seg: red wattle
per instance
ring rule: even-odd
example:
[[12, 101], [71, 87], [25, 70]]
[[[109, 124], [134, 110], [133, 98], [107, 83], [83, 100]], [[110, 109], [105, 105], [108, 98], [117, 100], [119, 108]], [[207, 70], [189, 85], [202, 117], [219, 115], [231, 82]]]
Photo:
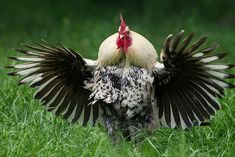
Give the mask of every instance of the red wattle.
[[121, 40], [119, 36], [116, 42], [117, 48], [118, 49], [120, 48], [123, 47], [123, 43], [122, 38]]
[[124, 38], [123, 41], [123, 48], [125, 53], [127, 53], [129, 47], [132, 43], [132, 38], [128, 36], [129, 37]]
[[122, 38], [118, 37], [118, 39], [116, 41], [117, 49], [122, 48], [123, 48], [124, 52], [127, 53], [128, 49], [128, 48], [132, 43], [132, 38], [128, 36], [126, 36]]

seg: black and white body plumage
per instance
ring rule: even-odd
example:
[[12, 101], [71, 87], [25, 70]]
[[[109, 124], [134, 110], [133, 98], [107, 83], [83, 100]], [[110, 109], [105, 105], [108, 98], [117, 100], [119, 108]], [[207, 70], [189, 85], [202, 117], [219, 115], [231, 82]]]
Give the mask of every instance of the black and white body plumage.
[[[8, 74], [23, 76], [18, 84], [23, 84], [29, 82], [30, 87], [37, 87], [35, 98], [40, 100], [47, 110], [61, 116], [71, 122], [80, 122], [84, 126], [89, 123], [94, 125], [97, 122], [104, 124], [110, 135], [114, 135], [118, 131], [122, 132], [125, 137], [131, 137], [140, 130], [144, 129], [151, 130], [162, 127], [176, 128], [180, 128], [184, 129], [199, 125], [209, 119], [220, 109], [220, 103], [215, 99], [223, 97], [225, 88], [234, 88], [234, 85], [224, 80], [234, 78], [234, 74], [228, 74], [224, 70], [234, 67], [234, 65], [217, 63], [215, 62], [225, 57], [224, 53], [216, 54], [210, 54], [218, 46], [201, 47], [207, 38], [202, 38], [192, 43], [193, 32], [183, 39], [184, 30], [175, 36], [169, 35], [166, 39], [160, 56], [161, 63], [157, 61], [157, 54], [154, 48], [150, 42], [142, 36], [135, 32], [131, 31], [126, 27], [119, 29], [119, 32], [109, 37], [101, 44], [98, 57], [95, 61], [83, 58], [79, 53], [71, 49], [66, 48], [60, 44], [56, 46], [48, 43], [37, 44], [33, 46], [26, 46], [26, 49], [17, 49], [17, 51], [27, 55], [23, 57], [9, 57], [24, 63], [8, 66], [17, 70]], [[129, 39], [122, 39], [126, 32]], [[123, 48], [123, 44], [127, 43], [128, 47]], [[124, 30], [124, 35], [119, 33]]]

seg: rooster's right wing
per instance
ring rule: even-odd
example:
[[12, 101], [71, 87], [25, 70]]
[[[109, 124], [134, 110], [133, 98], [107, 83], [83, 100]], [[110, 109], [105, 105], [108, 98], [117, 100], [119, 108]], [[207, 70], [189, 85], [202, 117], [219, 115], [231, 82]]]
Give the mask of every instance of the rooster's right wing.
[[95, 61], [92, 61], [84, 58], [72, 49], [68, 49], [60, 44], [57, 46], [52, 45], [46, 42], [42, 44], [38, 44], [37, 42], [35, 46], [27, 46], [26, 44], [27, 49], [17, 49], [17, 51], [25, 54], [28, 56], [14, 57], [9, 58], [19, 61], [23, 61], [24, 63], [9, 66], [9, 68], [13, 68], [17, 70], [8, 74], [11, 75], [19, 75], [24, 77], [19, 81], [19, 84], [23, 84], [27, 82], [31, 82], [29, 87], [33, 87], [37, 88], [37, 90], [34, 97], [42, 102], [42, 104], [46, 106], [47, 110], [53, 112], [56, 116], [62, 115], [66, 119], [72, 122], [76, 122], [79, 120], [85, 126], [90, 119], [94, 124], [98, 118], [99, 108], [99, 104], [89, 105], [88, 99], [91, 92], [88, 90], [83, 88], [85, 80], [90, 80], [93, 74], [92, 73], [96, 65]]

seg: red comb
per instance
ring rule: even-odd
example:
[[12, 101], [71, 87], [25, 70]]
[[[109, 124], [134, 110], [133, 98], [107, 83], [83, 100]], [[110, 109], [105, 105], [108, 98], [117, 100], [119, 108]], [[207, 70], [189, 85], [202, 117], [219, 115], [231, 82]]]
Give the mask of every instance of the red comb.
[[121, 14], [120, 15], [120, 33], [124, 32], [124, 31], [126, 27], [126, 25]]

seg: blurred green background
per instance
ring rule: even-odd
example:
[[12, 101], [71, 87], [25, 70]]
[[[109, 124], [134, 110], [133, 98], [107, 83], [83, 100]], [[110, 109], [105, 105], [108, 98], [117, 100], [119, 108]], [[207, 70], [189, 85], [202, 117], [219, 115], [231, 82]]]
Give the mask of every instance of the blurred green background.
[[115, 1], [103, 0], [42, 0], [38, 1], [34, 0], [0, 0], [0, 79], [1, 83], [0, 87], [0, 156], [108, 156], [149, 156], [229, 156], [233, 156], [235, 152], [235, 95], [234, 90], [230, 91], [226, 91], [226, 96], [220, 101], [222, 105], [222, 110], [210, 121], [211, 125], [207, 127], [196, 127], [189, 131], [166, 129], [157, 130], [153, 135], [147, 135], [143, 145], [137, 147], [123, 141], [118, 146], [113, 146], [102, 127], [89, 128], [89, 127], [83, 128], [77, 125], [71, 125], [49, 113], [40, 106], [38, 101], [33, 100], [33, 90], [26, 86], [17, 86], [16, 78], [7, 77], [6, 73], [10, 70], [3, 68], [13, 62], [6, 58], [17, 54], [10, 48], [19, 47], [20, 42], [29, 44], [33, 41], [37, 42], [44, 39], [54, 43], [59, 42], [78, 51], [85, 57], [96, 59], [99, 46], [104, 39], [114, 33], [118, 30], [120, 13], [122, 13], [125, 20], [129, 28], [141, 34], [151, 41], [159, 53], [166, 36], [171, 33], [174, 34], [183, 29], [188, 33], [192, 31], [197, 32], [196, 37], [208, 36], [208, 45], [215, 42], [220, 44], [218, 51], [223, 51], [228, 53], [227, 61], [234, 64], [235, 62], [235, 0], [224, 0], [220, 1], [210, 0], [193, 1], [183, 0], [167, 0], [163, 1], [153, 0], [134, 0], [130, 1], [122, 0]]
[[[163, 39], [170, 33], [175, 33], [183, 29], [187, 31], [194, 31], [201, 35], [208, 36], [213, 41], [219, 42], [223, 46], [223, 42], [234, 43], [233, 35], [235, 26], [235, 1], [231, 0], [216, 1], [210, 0], [195, 1], [181, 0], [177, 1], [171, 0], [160, 1], [156, 0], [151, 1], [139, 0], [128, 1], [124, 0], [113, 1], [103, 0], [72, 0], [68, 1], [62, 0], [24, 0], [20, 1], [6, 0], [1, 0], [0, 11], [0, 43], [1, 47], [16, 47], [18, 43], [23, 43], [43, 39], [62, 42], [79, 50], [86, 55], [95, 58], [97, 50], [101, 42], [108, 36], [117, 31], [119, 23], [119, 14], [122, 13], [126, 22], [132, 30], [136, 31], [145, 36], [160, 50]], [[232, 47], [228, 47], [224, 50], [230, 50]], [[225, 36], [221, 39], [221, 33]], [[234, 49], [234, 44], [230, 44], [232, 45]]]

